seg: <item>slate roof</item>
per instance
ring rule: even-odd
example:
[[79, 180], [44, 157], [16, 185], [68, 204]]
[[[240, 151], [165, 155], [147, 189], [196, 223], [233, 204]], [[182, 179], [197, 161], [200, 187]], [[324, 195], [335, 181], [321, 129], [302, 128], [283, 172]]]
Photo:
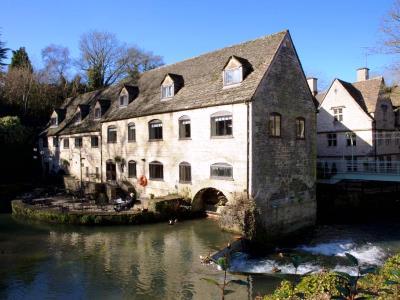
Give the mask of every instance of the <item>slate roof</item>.
[[[284, 31], [278, 33], [208, 53], [200, 56], [145, 72], [141, 76], [138, 82], [139, 95], [125, 108], [120, 109], [114, 104], [103, 121], [110, 121], [168, 112], [219, 105], [237, 103], [251, 100], [254, 93], [262, 77], [268, 68], [282, 41], [288, 32]], [[252, 70], [238, 87], [223, 88], [222, 70], [231, 56], [239, 57], [251, 63]], [[160, 85], [167, 74], [173, 74], [181, 76], [184, 80], [183, 85], [171, 100], [161, 101], [160, 92]]]
[[[58, 135], [100, 131], [100, 122], [104, 122], [175, 111], [250, 101], [263, 76], [267, 70], [288, 31], [281, 32], [218, 50], [173, 64], [160, 67], [143, 73], [137, 83], [133, 84], [126, 82], [103, 89], [83, 94], [73, 98], [66, 99], [61, 107], [66, 109], [66, 117], [57, 128], [49, 128], [44, 132], [48, 135]], [[237, 87], [223, 88], [223, 79], [222, 72], [225, 65], [232, 56], [243, 62], [246, 72], [244, 80]], [[172, 99], [161, 101], [161, 84], [167, 74], [171, 74], [174, 80], [182, 81], [182, 85]], [[98, 99], [111, 99], [111, 106], [100, 120], [94, 120], [94, 107]], [[82, 104], [90, 106], [90, 113], [78, 124], [73, 124], [73, 119], [77, 107]], [[127, 107], [119, 108], [118, 97], [123, 86], [127, 88], [130, 98], [130, 102]]]

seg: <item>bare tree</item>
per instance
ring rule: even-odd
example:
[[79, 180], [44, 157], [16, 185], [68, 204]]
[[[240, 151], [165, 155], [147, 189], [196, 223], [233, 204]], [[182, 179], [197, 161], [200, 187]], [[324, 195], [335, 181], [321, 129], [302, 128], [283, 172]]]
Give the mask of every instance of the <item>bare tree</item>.
[[134, 74], [136, 79], [137, 74], [163, 64], [162, 58], [149, 52], [145, 52], [135, 47], [127, 47], [126, 43], [121, 43], [114, 34], [107, 32], [94, 31], [83, 34], [79, 42], [80, 56], [77, 62], [78, 66], [86, 73], [89, 84], [92, 88], [96, 88], [108, 86], [130, 75]]
[[8, 71], [4, 78], [4, 94], [6, 98], [8, 103], [17, 106], [22, 107], [23, 113], [25, 115], [29, 108], [29, 104], [34, 90], [37, 85], [36, 74], [32, 72], [29, 68], [13, 68]]
[[51, 44], [45, 48], [41, 51], [42, 58], [44, 65], [44, 71], [48, 78], [50, 82], [54, 83], [58, 83], [63, 78], [67, 77], [67, 72], [71, 65], [70, 53], [68, 48], [58, 45]]

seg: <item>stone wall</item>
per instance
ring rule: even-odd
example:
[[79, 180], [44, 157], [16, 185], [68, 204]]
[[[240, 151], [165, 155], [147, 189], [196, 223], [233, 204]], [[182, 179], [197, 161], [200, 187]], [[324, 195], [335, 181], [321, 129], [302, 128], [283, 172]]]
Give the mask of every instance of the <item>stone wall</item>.
[[[290, 39], [288, 36], [283, 43], [275, 59], [257, 91], [251, 106], [251, 132], [252, 139], [250, 148], [252, 157], [250, 170], [251, 174], [251, 181], [250, 192], [255, 200], [258, 212], [258, 224], [264, 232], [262, 239], [272, 239], [308, 226], [314, 225], [316, 218], [316, 204], [315, 191], [316, 169], [316, 110], [302, 68]], [[274, 112], [281, 114], [281, 137], [269, 137], [268, 122], [269, 115]], [[305, 119], [305, 139], [296, 139], [296, 120], [299, 116]]]

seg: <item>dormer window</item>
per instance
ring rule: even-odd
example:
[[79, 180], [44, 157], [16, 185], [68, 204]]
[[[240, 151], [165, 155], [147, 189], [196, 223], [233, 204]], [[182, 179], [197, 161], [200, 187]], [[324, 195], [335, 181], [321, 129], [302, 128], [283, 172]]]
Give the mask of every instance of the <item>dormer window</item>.
[[242, 82], [243, 80], [243, 66], [238, 57], [232, 56], [226, 65], [223, 72], [223, 82], [224, 86], [228, 86], [238, 84]]
[[57, 117], [53, 117], [50, 119], [50, 123], [51, 127], [57, 127], [58, 125], [58, 120], [57, 120], [58, 118]]
[[161, 96], [161, 100], [168, 99], [172, 98], [173, 97], [178, 93], [180, 89], [184, 87], [184, 79], [181, 75], [169, 73], [168, 72], [161, 83], [161, 92], [160, 90]]
[[162, 88], [162, 99], [169, 98], [173, 97], [173, 84], [165, 86], [162, 86], [161, 90]]
[[76, 113], [74, 122], [75, 124], [79, 124], [80, 123], [82, 119], [82, 115], [80, 110], [78, 109]]
[[119, 98], [119, 106], [121, 107], [125, 107], [127, 106], [129, 102], [128, 95], [126, 94], [122, 95], [120, 95]]
[[100, 119], [101, 117], [101, 109], [100, 107], [96, 107], [94, 111], [94, 118], [96, 119]]
[[224, 83], [226, 85], [238, 84], [239, 83], [242, 81], [242, 67], [237, 67], [239, 68], [229, 69], [225, 70]]

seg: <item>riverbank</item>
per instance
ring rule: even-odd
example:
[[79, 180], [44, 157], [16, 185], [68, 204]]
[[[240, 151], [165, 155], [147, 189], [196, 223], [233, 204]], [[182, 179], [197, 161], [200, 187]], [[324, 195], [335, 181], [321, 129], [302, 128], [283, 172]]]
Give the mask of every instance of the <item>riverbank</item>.
[[65, 206], [53, 205], [44, 206], [42, 205], [34, 205], [25, 203], [21, 200], [13, 200], [11, 203], [13, 216], [20, 218], [40, 221], [43, 222], [64, 224], [83, 225], [130, 225], [154, 223], [167, 221], [171, 219], [190, 219], [204, 217], [204, 213], [194, 212], [180, 204], [180, 199], [174, 198], [169, 199], [156, 199], [150, 203], [148, 209], [135, 210], [131, 209], [126, 211], [115, 212], [112, 207], [104, 209], [104, 207], [92, 210], [80, 206], [80, 208], [66, 210]]
[[273, 300], [288, 299], [292, 300], [313, 299], [368, 299], [395, 300], [400, 299], [400, 253], [388, 258], [381, 268], [368, 268], [362, 267], [358, 260], [353, 256], [347, 253], [347, 257], [353, 266], [357, 268], [358, 272], [356, 276], [352, 277], [345, 273], [329, 271], [326, 270], [315, 274], [305, 276], [296, 282], [285, 280], [281, 282], [280, 287], [272, 294], [258, 299], [269, 300]]

